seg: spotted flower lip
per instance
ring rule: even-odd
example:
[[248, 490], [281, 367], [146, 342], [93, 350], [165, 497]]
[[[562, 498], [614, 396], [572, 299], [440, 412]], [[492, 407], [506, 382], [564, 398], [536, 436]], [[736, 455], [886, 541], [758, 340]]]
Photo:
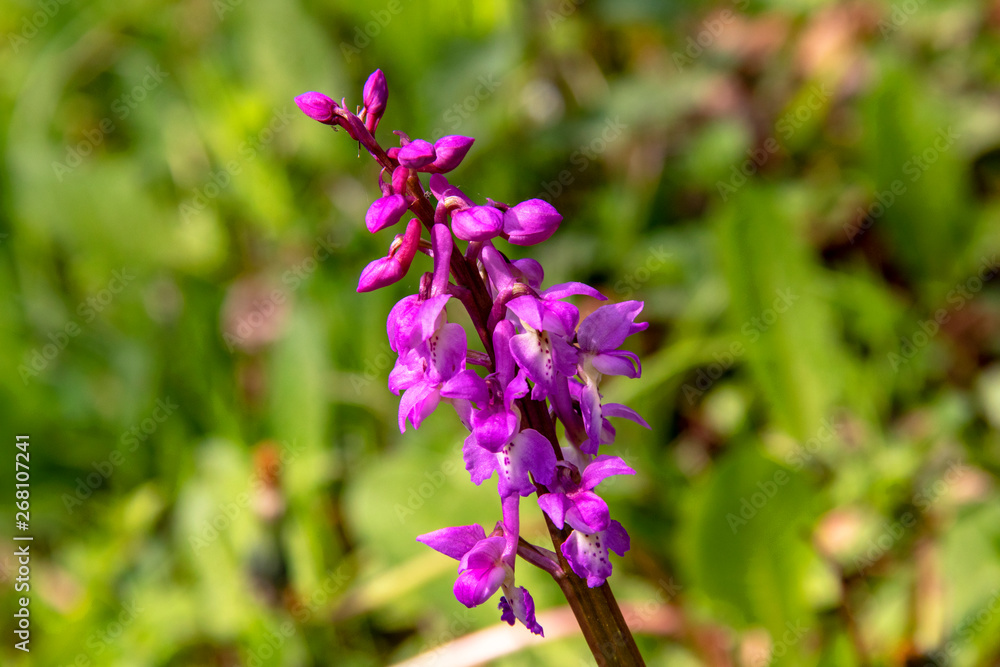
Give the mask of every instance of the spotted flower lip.
[[593, 588], [603, 585], [612, 572], [612, 566], [608, 557], [609, 550], [622, 557], [630, 547], [630, 537], [618, 521], [611, 520], [605, 530], [594, 534], [589, 534], [574, 530], [560, 548], [576, 575], [586, 580], [588, 587]]

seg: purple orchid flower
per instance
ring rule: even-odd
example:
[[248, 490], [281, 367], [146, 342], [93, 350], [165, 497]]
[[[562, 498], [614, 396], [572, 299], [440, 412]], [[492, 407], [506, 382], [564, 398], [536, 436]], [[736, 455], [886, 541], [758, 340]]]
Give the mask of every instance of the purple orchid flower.
[[561, 469], [554, 487], [556, 490], [539, 496], [538, 504], [549, 516], [557, 528], [562, 529], [566, 522], [575, 529], [589, 534], [601, 532], [608, 527], [610, 520], [608, 505], [593, 490], [599, 483], [609, 476], [636, 473], [619, 457], [604, 455], [595, 458], [587, 465], [578, 481], [574, 481], [573, 469], [565, 466]]
[[579, 319], [579, 311], [574, 305], [559, 300], [573, 294], [582, 294], [603, 300], [606, 298], [593, 288], [584, 284], [572, 282], [553, 286], [536, 296], [526, 295], [512, 299], [507, 305], [508, 310], [518, 317], [526, 332], [511, 338], [510, 350], [516, 361], [535, 384], [532, 393], [532, 399], [541, 400], [559, 391], [556, 383], [565, 383], [567, 378], [575, 374], [579, 359], [579, 351], [569, 341]]
[[435, 550], [459, 561], [459, 576], [454, 587], [455, 596], [461, 603], [470, 608], [480, 605], [491, 597], [496, 592], [507, 577], [507, 566], [503, 559], [507, 539], [499, 535], [487, 537], [484, 528], [478, 524], [441, 529], [417, 537], [417, 541], [425, 544]]
[[583, 447], [586, 453], [595, 455], [600, 444], [605, 444], [602, 434], [605, 413], [609, 410], [608, 415], [624, 417], [648, 427], [638, 414], [625, 406], [602, 406], [602, 398], [598, 386], [603, 374], [618, 375], [635, 378], [641, 374], [641, 363], [636, 353], [618, 350], [628, 336], [646, 329], [649, 323], [634, 323], [644, 304], [638, 301], [628, 301], [599, 307], [580, 323], [577, 339], [581, 351], [578, 368], [579, 375], [584, 381], [579, 398], [585, 427], [590, 441]]
[[404, 432], [407, 419], [417, 430], [423, 419], [430, 415], [442, 399], [470, 401], [479, 404], [485, 402], [487, 395], [486, 383], [475, 371], [465, 368], [467, 345], [465, 331], [459, 324], [444, 324], [423, 342], [400, 356], [389, 377], [389, 388], [398, 395], [400, 391], [405, 391], [399, 405], [399, 429]]

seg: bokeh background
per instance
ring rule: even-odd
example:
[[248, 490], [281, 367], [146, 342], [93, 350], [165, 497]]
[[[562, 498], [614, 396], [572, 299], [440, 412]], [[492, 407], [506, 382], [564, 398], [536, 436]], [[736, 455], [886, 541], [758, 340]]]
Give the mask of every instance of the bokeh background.
[[[384, 386], [393, 361], [383, 331], [387, 312], [430, 264], [421, 256], [404, 282], [369, 296], [353, 291], [362, 266], [386, 250], [390, 234], [368, 235], [361, 220], [377, 190], [375, 165], [348, 138], [302, 116], [291, 100], [314, 89], [357, 105], [365, 77], [378, 66], [387, 74], [391, 98], [379, 134], [386, 146], [394, 128], [425, 139], [458, 132], [478, 140], [452, 180], [480, 201], [548, 197], [566, 218], [552, 241], [513, 253], [542, 260], [549, 283], [588, 280], [615, 300], [642, 299], [650, 328], [632, 343], [645, 361], [641, 380], [608, 379], [605, 395], [638, 408], [653, 430], [622, 424], [616, 448], [640, 473], [602, 485], [614, 514], [632, 534], [632, 551], [614, 562], [613, 589], [643, 632], [637, 639], [650, 665], [1000, 665], [1000, 362], [1000, 46], [1000, 3], [963, 1], [838, 2], [787, 0], [692, 3], [605, 0], [300, 2], [224, 0], [87, 2], [5, 0], [0, 17], [0, 365], [3, 436], [2, 663], [14, 665], [384, 665], [429, 653], [420, 664], [451, 665], [447, 642], [499, 623], [493, 603], [468, 611], [451, 596], [455, 563], [414, 542], [415, 535], [447, 525], [494, 522], [500, 513], [490, 484], [472, 487], [460, 462], [461, 426], [448, 409], [401, 437], [395, 425], [396, 400]], [[31, 435], [31, 655], [13, 650], [14, 434]], [[571, 635], [518, 649], [497, 665], [592, 665], [584, 640]], [[525, 565], [518, 569], [543, 612], [564, 608], [557, 586]], [[541, 516], [527, 510], [525, 532], [543, 542]], [[519, 626], [492, 643], [511, 648], [528, 634]]]

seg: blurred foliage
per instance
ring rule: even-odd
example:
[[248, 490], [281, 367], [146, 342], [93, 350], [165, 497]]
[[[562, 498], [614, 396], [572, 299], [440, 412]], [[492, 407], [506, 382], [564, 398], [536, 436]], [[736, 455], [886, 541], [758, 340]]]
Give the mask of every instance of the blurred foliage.
[[[401, 437], [385, 380], [393, 362], [383, 330], [387, 312], [430, 264], [423, 256], [403, 283], [369, 296], [353, 291], [362, 266], [385, 251], [389, 235], [368, 235], [360, 221], [377, 190], [375, 166], [349, 140], [301, 116], [291, 98], [315, 89], [357, 105], [367, 73], [380, 66], [389, 78], [390, 98], [380, 137], [398, 128], [417, 138], [460, 132], [478, 141], [452, 180], [478, 199], [551, 198], [566, 219], [551, 242], [522, 252], [544, 262], [548, 281], [589, 280], [614, 299], [642, 298], [651, 328], [640, 337], [643, 379], [607, 383], [608, 398], [630, 402], [652, 423], [651, 433], [623, 423], [616, 449], [640, 474], [608, 486], [606, 497], [633, 538], [611, 581], [620, 601], [682, 622], [638, 637], [650, 665], [1000, 665], [1000, 436], [1000, 290], [994, 277], [1000, 243], [1000, 3], [957, 0], [834, 3], [818, 0], [699, 3], [600, 0], [317, 2], [206, 0], [69, 3], [10, 0], [0, 14], [4, 43], [0, 52], [0, 332], [4, 437], [31, 434], [32, 665], [380, 665], [402, 660], [499, 621], [493, 604], [466, 611], [450, 594], [455, 564], [414, 542], [415, 535], [443, 526], [496, 520], [495, 494], [469, 484], [460, 460], [461, 426], [446, 410]], [[495, 662], [502, 665], [592, 664], [582, 638], [555, 639]], [[551, 581], [524, 565], [519, 572], [543, 611], [565, 604]], [[2, 663], [29, 664], [12, 646], [14, 594], [4, 596]], [[0, 552], [5, 591], [12, 589], [17, 567], [8, 535]], [[527, 511], [525, 534], [543, 535], [541, 517]], [[3, 465], [3, 489], [13, 489], [13, 465]]]

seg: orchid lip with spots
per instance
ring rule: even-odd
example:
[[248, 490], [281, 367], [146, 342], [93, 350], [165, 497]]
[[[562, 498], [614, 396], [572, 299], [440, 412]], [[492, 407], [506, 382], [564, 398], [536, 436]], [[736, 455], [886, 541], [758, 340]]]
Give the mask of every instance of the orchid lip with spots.
[[[515, 582], [517, 556], [550, 572], [558, 581], [576, 575], [590, 588], [602, 587], [612, 572], [609, 550], [621, 556], [629, 549], [629, 536], [595, 488], [610, 475], [636, 474], [620, 457], [598, 452], [615, 440], [615, 430], [608, 418], [625, 418], [648, 428], [646, 422], [628, 406], [605, 402], [599, 388], [604, 374], [638, 378], [642, 368], [637, 354], [621, 348], [627, 338], [648, 327], [636, 321], [644, 305], [639, 301], [603, 304], [582, 320], [574, 296], [607, 302], [606, 297], [589, 285], [572, 281], [543, 288], [544, 271], [536, 259], [509, 260], [502, 245], [531, 246], [551, 238], [564, 219], [549, 202], [534, 199], [511, 205], [489, 200], [477, 203], [442, 175], [458, 167], [474, 145], [472, 137], [445, 136], [433, 143], [396, 131], [400, 146], [385, 149], [373, 138], [389, 99], [385, 75], [377, 69], [364, 85], [363, 106], [356, 115], [324, 94], [309, 92], [295, 99], [304, 114], [323, 124], [343, 128], [381, 164], [380, 193], [367, 212], [364, 225], [375, 235], [397, 226], [409, 211], [414, 216], [389, 244], [388, 256], [373, 260], [360, 275], [359, 293], [386, 287], [405, 279], [418, 250], [433, 258], [433, 270], [420, 277], [417, 293], [401, 299], [388, 315], [387, 332], [391, 349], [399, 356], [387, 384], [399, 396], [398, 426], [418, 428], [443, 403], [450, 403], [469, 432], [461, 452], [472, 483], [479, 485], [496, 475], [502, 517], [489, 535], [480, 524], [443, 528], [417, 537], [418, 541], [458, 561], [455, 596], [466, 607], [479, 606], [499, 591], [501, 619], [512, 625], [519, 621], [531, 632], [542, 635], [531, 594]], [[558, 553], [526, 542], [520, 535], [521, 500], [532, 497], [548, 521]], [[470, 349], [466, 329], [449, 319], [448, 307], [466, 309], [483, 350]], [[593, 650], [595, 640], [579, 608], [573, 607]], [[555, 425], [562, 423], [566, 444], [560, 443]], [[642, 664], [636, 648], [633, 661], [619, 664]], [[420, 182], [421, 174], [430, 174], [429, 183]]]

